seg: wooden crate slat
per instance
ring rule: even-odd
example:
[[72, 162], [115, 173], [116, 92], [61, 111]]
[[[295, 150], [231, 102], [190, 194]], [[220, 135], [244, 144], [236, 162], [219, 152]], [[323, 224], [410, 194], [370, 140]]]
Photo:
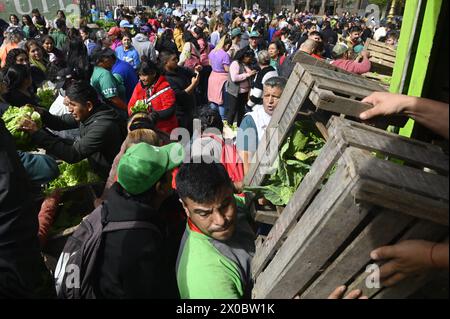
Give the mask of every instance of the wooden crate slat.
[[[360, 289], [363, 293], [365, 295], [370, 298], [376, 295], [379, 298], [384, 298], [383, 295], [379, 295], [379, 293], [384, 291], [394, 289], [393, 292], [397, 299], [405, 296], [400, 294], [407, 290], [409, 291], [409, 294], [422, 286], [425, 281], [429, 280], [425, 274], [419, 283], [415, 278], [406, 279], [401, 285], [401, 290], [396, 292], [397, 288], [393, 287], [388, 288], [384, 287], [376, 288], [368, 288], [366, 284], [366, 279], [370, 274], [366, 272], [363, 272], [349, 285], [348, 290]], [[448, 228], [425, 220], [418, 220], [398, 241], [398, 242], [409, 239], [421, 239], [431, 241], [440, 241], [448, 235]], [[384, 297], [388, 296], [386, 291]]]
[[349, 281], [355, 274], [355, 269], [362, 269], [370, 260], [370, 252], [374, 249], [387, 244], [390, 242], [411, 223], [414, 219], [411, 217], [388, 210], [371, 212], [377, 216], [374, 219], [352, 242], [314, 282], [301, 296], [301, 299], [306, 298], [325, 298], [337, 287]]
[[324, 60], [320, 60], [313, 57], [306, 53], [301, 51], [297, 51], [294, 56], [293, 58], [293, 62], [303, 64], [313, 65], [319, 67], [324, 68], [338, 72], [345, 73], [343, 74], [355, 75], [343, 69], [337, 67], [332, 64], [328, 63]]
[[332, 138], [325, 145], [319, 154], [310, 171], [304, 178], [301, 185], [287, 205], [273, 227], [268, 234], [267, 239], [258, 250], [252, 261], [252, 274], [254, 278], [258, 276], [280, 246], [283, 240], [292, 226], [301, 215], [321, 185], [327, 174], [336, 162], [344, 146], [341, 144], [337, 144], [336, 140]]
[[357, 96], [361, 94], [352, 94], [355, 88], [362, 89], [366, 91], [383, 91], [384, 89], [378, 83], [369, 80], [361, 76], [351, 74], [347, 74], [311, 65], [302, 65], [303, 68], [317, 80], [316, 77], [322, 80], [331, 80], [331, 83], [336, 83], [331, 88], [332, 90], [341, 89], [340, 86], [342, 85], [346, 85], [345, 88], [350, 87], [347, 94]]
[[350, 145], [355, 147], [372, 151], [380, 151], [390, 156], [407, 161], [411, 163], [431, 168], [447, 175], [449, 171], [449, 157], [443, 153], [439, 147], [434, 145], [408, 138], [384, 131], [359, 123], [339, 118], [340, 117], [332, 117], [328, 124], [329, 135], [338, 135], [346, 141]]
[[291, 298], [309, 282], [310, 278], [314, 276], [341, 244], [365, 217], [367, 213], [366, 208], [355, 205], [351, 192], [354, 183], [348, 174], [344, 166], [340, 166], [327, 183], [307, 210], [290, 234], [272, 261], [256, 280], [253, 292], [255, 298]]
[[381, 53], [373, 51], [370, 52], [370, 57], [374, 59], [375, 60], [381, 60], [385, 62], [390, 62], [393, 64], [395, 64], [395, 56], [391, 56]]
[[395, 53], [396, 51], [396, 50], [395, 46], [387, 44], [383, 42], [368, 38], [365, 43], [364, 48], [366, 49], [372, 47], [374, 47], [378, 49], [384, 49]]
[[328, 90], [321, 89], [314, 87], [311, 91], [309, 97], [316, 107], [324, 110], [337, 113], [341, 113], [345, 114], [349, 116], [357, 117], [363, 112], [373, 107], [372, 105], [365, 103], [352, 99], [339, 96], [335, 95], [332, 91]]
[[[372, 64], [372, 68], [370, 69], [373, 70], [375, 69], [373, 68], [377, 66], [373, 66], [373, 64], [378, 64], [384, 67], [386, 67], [392, 69], [394, 68], [394, 63], [389, 61], [383, 60], [377, 57], [370, 57], [369, 59]], [[388, 74], [390, 75], [393, 73], [391, 72]]]

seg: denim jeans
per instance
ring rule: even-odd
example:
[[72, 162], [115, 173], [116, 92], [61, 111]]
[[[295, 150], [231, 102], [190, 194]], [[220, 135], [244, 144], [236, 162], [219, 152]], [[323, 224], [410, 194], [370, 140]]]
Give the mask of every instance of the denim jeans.
[[224, 105], [217, 105], [216, 103], [210, 102], [210, 108], [214, 110], [218, 110], [220, 115], [223, 121], [225, 118], [225, 109]]

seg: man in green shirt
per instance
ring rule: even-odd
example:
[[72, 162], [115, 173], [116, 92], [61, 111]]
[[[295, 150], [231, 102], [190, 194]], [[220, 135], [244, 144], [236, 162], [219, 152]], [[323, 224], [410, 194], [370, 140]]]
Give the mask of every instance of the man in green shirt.
[[255, 235], [246, 220], [247, 216], [242, 206], [237, 203], [233, 193], [233, 185], [223, 165], [215, 162], [210, 164], [202, 163], [191, 163], [183, 165], [177, 175], [176, 182], [178, 192], [188, 218], [186, 229], [180, 247], [177, 263], [177, 280], [181, 298], [186, 299], [211, 298], [229, 299], [246, 298], [251, 298], [252, 281], [250, 269], [251, 259], [255, 250]]
[[126, 99], [125, 94], [125, 86], [120, 82], [118, 80], [109, 69], [109, 65], [104, 65], [101, 56], [101, 52], [97, 51], [93, 53], [93, 60], [95, 63], [94, 69], [91, 78], [91, 84], [95, 89], [103, 98], [107, 102], [108, 102], [114, 106], [121, 116], [127, 117], [127, 105], [125, 102]]

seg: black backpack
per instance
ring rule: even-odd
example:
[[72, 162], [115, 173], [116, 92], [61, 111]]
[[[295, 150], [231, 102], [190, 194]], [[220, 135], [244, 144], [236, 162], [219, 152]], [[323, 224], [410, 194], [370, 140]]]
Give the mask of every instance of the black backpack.
[[111, 222], [104, 224], [102, 222], [102, 211], [103, 205], [101, 205], [85, 218], [73, 234], [68, 239], [58, 261], [55, 271], [55, 278], [56, 290], [58, 298], [71, 299], [95, 299], [96, 297], [94, 290], [92, 277], [94, 273], [94, 269], [98, 252], [101, 245], [102, 237], [102, 233], [131, 229], [150, 229], [155, 230], [160, 234], [160, 230], [154, 225], [148, 222], [138, 221]]

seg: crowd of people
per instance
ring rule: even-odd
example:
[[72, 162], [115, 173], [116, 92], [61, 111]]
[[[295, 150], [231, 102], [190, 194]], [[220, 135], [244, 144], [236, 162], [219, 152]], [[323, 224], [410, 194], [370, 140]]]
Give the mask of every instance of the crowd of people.
[[[30, 134], [33, 144], [45, 151], [46, 155], [18, 152], [1, 120], [0, 167], [0, 266], [8, 275], [0, 275], [0, 296], [25, 297], [36, 296], [36, 289], [42, 282], [40, 248], [48, 234], [39, 230], [39, 221], [53, 211], [45, 209], [47, 202], [58, 200], [60, 194], [54, 193], [45, 199], [40, 212], [34, 206], [33, 196], [36, 184], [42, 185], [58, 176], [56, 160], [75, 163], [87, 158], [91, 167], [106, 183], [105, 190], [96, 202], [104, 224], [120, 221], [142, 221], [156, 226], [150, 231], [146, 227], [123, 229], [103, 235], [91, 281], [96, 298], [249, 298], [252, 286], [249, 266], [254, 250], [254, 225], [248, 222], [249, 217], [241, 195], [243, 178], [249, 169], [251, 159], [277, 106], [287, 82], [286, 65], [298, 51], [356, 74], [368, 72], [371, 68], [368, 52], [363, 50], [364, 40], [371, 38], [396, 46], [400, 26], [388, 23], [375, 29], [366, 18], [348, 14], [318, 17], [306, 12], [288, 12], [272, 17], [258, 10], [183, 11], [181, 5], [165, 6], [152, 12], [132, 11], [122, 5], [113, 10], [108, 6], [101, 16], [115, 23], [109, 30], [88, 28], [87, 23], [100, 21], [100, 10], [93, 5], [86, 20], [77, 28], [72, 27], [61, 10], [53, 22], [43, 17], [36, 8], [20, 20], [15, 14], [4, 24], [2, 44], [0, 48], [0, 115], [10, 106], [32, 105], [42, 118], [43, 128], [30, 119], [23, 119], [20, 130]], [[195, 135], [194, 118], [201, 122], [200, 143], [209, 147], [187, 155], [175, 131], [181, 128], [188, 132], [190, 140]], [[42, 109], [36, 93], [43, 85], [55, 88], [57, 96], [49, 110]], [[434, 245], [433, 267], [448, 267], [442, 256], [448, 248]], [[234, 125], [238, 128], [235, 143], [226, 142], [222, 132]], [[374, 252], [373, 259], [397, 258], [393, 249]], [[235, 163], [224, 162], [224, 152], [235, 153]], [[387, 97], [375, 96], [365, 102], [377, 105]], [[331, 297], [340, 297], [343, 289], [334, 291]], [[430, 248], [429, 244], [421, 244], [423, 249]]]

